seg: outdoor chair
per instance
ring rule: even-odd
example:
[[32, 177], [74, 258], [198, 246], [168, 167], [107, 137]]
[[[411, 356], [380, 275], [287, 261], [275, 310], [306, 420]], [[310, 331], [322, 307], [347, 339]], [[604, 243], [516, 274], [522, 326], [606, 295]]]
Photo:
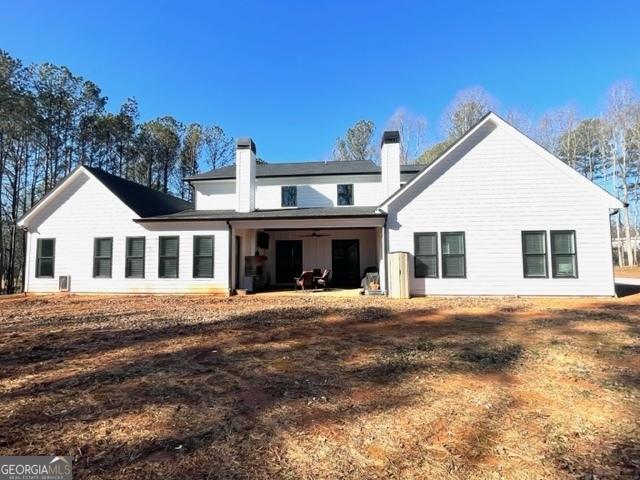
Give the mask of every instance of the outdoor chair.
[[317, 276], [313, 278], [313, 282], [314, 286], [315, 289], [320, 288], [327, 288], [329, 284], [329, 279], [331, 271], [332, 270], [326, 269], [325, 269], [322, 274], [321, 276]]
[[305, 291], [306, 286], [312, 283], [313, 275], [313, 271], [303, 271], [299, 277], [294, 277], [294, 290], [298, 290], [298, 287]]

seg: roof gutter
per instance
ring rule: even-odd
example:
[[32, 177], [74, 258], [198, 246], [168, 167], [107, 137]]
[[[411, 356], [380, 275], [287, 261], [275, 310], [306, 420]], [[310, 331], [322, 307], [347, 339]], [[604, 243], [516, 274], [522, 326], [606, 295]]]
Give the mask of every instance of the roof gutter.
[[28, 291], [28, 282], [29, 276], [27, 270], [30, 260], [28, 257], [30, 252], [29, 253], [28, 243], [29, 239], [28, 232], [29, 232], [28, 227], [22, 226], [23, 236], [23, 268], [22, 291], [25, 295]]
[[[268, 174], [256, 175], [256, 178], [276, 178], [299, 177], [331, 176], [371, 175], [381, 175], [381, 171], [374, 172], [368, 171], [370, 172], [332, 172], [285, 174]], [[182, 180], [187, 182], [217, 180], [235, 180], [235, 176], [228, 176], [191, 177], [184, 177]], [[401, 174], [416, 174], [423, 170], [425, 167], [400, 171]]]
[[232, 227], [230, 221], [227, 219], [226, 223], [228, 227], [228, 293], [230, 297], [233, 293], [234, 289], [232, 283], [232, 263], [234, 260], [234, 256], [232, 255], [233, 241]]
[[139, 223], [164, 222], [179, 222], [218, 221], [222, 222], [256, 220], [298, 220], [321, 219], [334, 219], [357, 218], [383, 218], [387, 215], [382, 212], [378, 213], [351, 215], [325, 215], [303, 216], [259, 216], [237, 217], [201, 217], [155, 218], [154, 217], [146, 218], [133, 219], [134, 222]]
[[383, 253], [384, 271], [385, 291], [388, 297], [389, 285], [388, 280], [389, 282], [388, 267], [388, 252], [389, 248], [388, 235], [388, 230], [387, 217], [385, 216], [384, 226], [382, 231], [383, 237]]

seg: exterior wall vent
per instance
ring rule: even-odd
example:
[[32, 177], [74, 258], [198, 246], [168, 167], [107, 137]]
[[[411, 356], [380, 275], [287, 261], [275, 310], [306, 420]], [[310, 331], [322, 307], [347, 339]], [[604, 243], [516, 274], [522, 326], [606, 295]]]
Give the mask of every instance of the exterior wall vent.
[[71, 277], [67, 275], [68, 276], [59, 276], [59, 291], [63, 292], [67, 292], [70, 291], [70, 281]]

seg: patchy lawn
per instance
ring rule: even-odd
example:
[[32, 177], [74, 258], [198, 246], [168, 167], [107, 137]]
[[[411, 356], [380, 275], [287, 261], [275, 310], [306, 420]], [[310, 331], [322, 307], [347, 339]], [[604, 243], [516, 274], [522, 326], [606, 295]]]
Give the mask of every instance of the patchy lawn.
[[638, 478], [640, 471], [640, 295], [617, 299], [417, 299], [405, 301], [369, 298], [340, 298], [301, 294], [295, 297], [206, 298], [202, 297], [15, 297], [0, 300], [0, 454], [67, 454], [75, 456], [75, 478], [249, 478], [253, 479], [344, 478], [475, 478]]

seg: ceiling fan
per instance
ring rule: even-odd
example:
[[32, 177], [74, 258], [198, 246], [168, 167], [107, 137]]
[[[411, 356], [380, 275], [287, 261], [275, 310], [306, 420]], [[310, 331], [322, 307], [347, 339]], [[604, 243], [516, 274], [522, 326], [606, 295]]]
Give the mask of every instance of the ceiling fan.
[[329, 236], [331, 235], [324, 234], [320, 234], [315, 231], [314, 230], [311, 234], [307, 235], [303, 235], [302, 237], [317, 237], [315, 238]]

